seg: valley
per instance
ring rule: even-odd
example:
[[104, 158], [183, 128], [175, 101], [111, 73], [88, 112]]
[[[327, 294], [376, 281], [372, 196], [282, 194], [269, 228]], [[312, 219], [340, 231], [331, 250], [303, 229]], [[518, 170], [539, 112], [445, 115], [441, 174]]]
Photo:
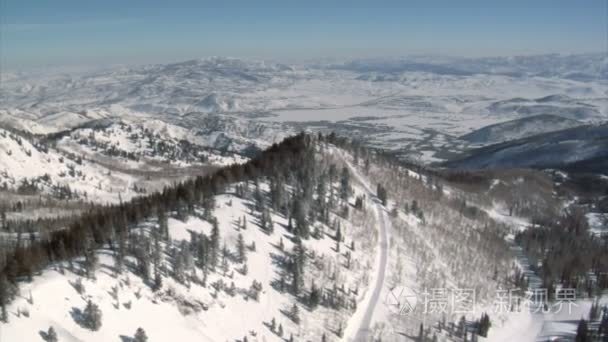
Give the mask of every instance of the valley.
[[[362, 60], [340, 63], [286, 64], [226, 58], [211, 58], [166, 64], [122, 67], [78, 73], [4, 74], [0, 91], [0, 288], [0, 341], [48, 341], [53, 333], [62, 341], [134, 341], [138, 327], [153, 341], [380, 341], [538, 341], [573, 337], [583, 317], [598, 334], [606, 322], [608, 183], [606, 171], [608, 83], [597, 72], [603, 61], [594, 55], [530, 56], [519, 59], [426, 59]], [[531, 304], [528, 291], [550, 289], [544, 305], [557, 304], [555, 296], [562, 288], [574, 288], [580, 306], [571, 316], [560, 313], [529, 314], [522, 303]], [[453, 299], [464, 290], [474, 291], [474, 306], [455, 311]], [[504, 310], [496, 310], [496, 298], [507, 289], [512, 297]], [[398, 296], [397, 309], [387, 300]], [[548, 65], [571, 65], [566, 70]], [[587, 63], [572, 67], [583, 57]]]

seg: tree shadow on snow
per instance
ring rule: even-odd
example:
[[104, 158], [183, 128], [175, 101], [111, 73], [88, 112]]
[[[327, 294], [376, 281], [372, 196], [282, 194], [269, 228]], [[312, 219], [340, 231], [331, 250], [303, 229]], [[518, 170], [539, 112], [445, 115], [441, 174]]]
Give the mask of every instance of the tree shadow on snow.
[[41, 330], [40, 329], [39, 334], [44, 341], [48, 341], [49, 340], [49, 336], [47, 332]]
[[121, 342], [133, 342], [135, 341], [134, 338], [128, 336], [122, 335], [120, 335]]
[[75, 322], [79, 325], [84, 328], [87, 328], [85, 322], [83, 313], [81, 309], [75, 307], [74, 306], [70, 312], [70, 314]]

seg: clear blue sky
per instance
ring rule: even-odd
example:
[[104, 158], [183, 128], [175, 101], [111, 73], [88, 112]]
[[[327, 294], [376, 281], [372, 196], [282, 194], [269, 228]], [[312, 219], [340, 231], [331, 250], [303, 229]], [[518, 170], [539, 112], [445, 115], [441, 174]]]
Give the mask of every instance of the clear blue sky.
[[567, 53], [606, 51], [607, 0], [547, 1], [543, 0], [425, 1], [328, 1], [267, 1], [259, 0], [237, 1], [75, 0], [0, 0], [0, 60], [6, 69], [61, 65], [85, 65], [146, 63], [182, 60], [210, 56], [225, 56], [296, 60], [323, 57], [352, 57], [397, 56], [416, 54], [432, 54], [472, 56], [533, 54], [550, 52]]

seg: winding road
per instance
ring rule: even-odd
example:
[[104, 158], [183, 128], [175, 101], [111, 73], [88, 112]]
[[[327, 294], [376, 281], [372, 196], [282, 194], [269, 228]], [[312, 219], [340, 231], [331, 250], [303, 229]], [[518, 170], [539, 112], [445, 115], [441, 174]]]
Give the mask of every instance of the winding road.
[[356, 317], [351, 324], [355, 323], [359, 317], [358, 326], [355, 332], [345, 339], [348, 341], [355, 341], [357, 342], [370, 341], [372, 334], [371, 326], [373, 317], [376, 309], [381, 299], [381, 295], [382, 291], [385, 287], [385, 280], [388, 262], [389, 243], [388, 242], [388, 233], [390, 222], [387, 216], [387, 211], [378, 198], [370, 185], [342, 154], [342, 158], [352, 173], [363, 186], [367, 193], [367, 195], [374, 203], [375, 210], [380, 223], [378, 229], [379, 234], [377, 263], [375, 268], [374, 281], [365, 298], [361, 303], [365, 304], [357, 308]]

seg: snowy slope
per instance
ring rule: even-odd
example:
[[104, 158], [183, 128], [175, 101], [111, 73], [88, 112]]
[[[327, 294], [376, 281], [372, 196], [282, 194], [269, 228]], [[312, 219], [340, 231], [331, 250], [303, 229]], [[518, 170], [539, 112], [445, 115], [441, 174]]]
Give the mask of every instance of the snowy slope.
[[73, 130], [58, 135], [39, 137], [28, 137], [17, 132], [0, 129], [0, 188], [23, 193], [39, 193], [62, 199], [90, 201], [102, 203], [126, 200], [149, 191], [161, 189], [165, 185], [185, 177], [205, 173], [215, 167], [245, 162], [247, 158], [241, 155], [242, 150], [217, 150], [205, 139], [191, 141], [192, 132], [184, 128], [158, 121], [129, 122], [107, 120], [92, 122]]
[[[284, 244], [283, 250], [290, 251], [293, 246], [285, 217], [272, 213], [275, 232], [270, 235], [257, 226], [259, 212], [251, 211], [252, 201], [242, 199], [230, 191], [216, 197], [214, 215], [218, 218], [221, 240], [233, 254], [238, 235], [243, 234], [246, 245], [255, 244], [255, 249], [247, 252], [248, 273], [241, 272], [242, 264], [230, 261], [229, 269], [210, 273], [204, 285], [193, 282], [180, 283], [169, 277], [163, 277], [162, 289], [155, 293], [134, 274], [128, 271], [116, 277], [114, 270], [114, 261], [107, 249], [98, 251], [100, 263], [94, 279], [83, 279], [84, 292], [80, 295], [74, 286], [79, 276], [68, 270], [62, 275], [57, 270], [49, 269], [31, 283], [23, 285], [21, 291], [24, 295], [11, 305], [9, 323], [1, 326], [0, 339], [10, 341], [40, 339], [40, 332], [53, 325], [61, 341], [105, 341], [131, 337], [138, 327], [142, 327], [151, 340], [213, 341], [240, 340], [245, 336], [251, 341], [282, 341], [292, 335], [297, 340], [319, 340], [324, 333], [328, 341], [339, 341], [336, 330], [344, 327], [353, 310], [336, 310], [322, 306], [312, 312], [288, 293], [279, 290], [275, 284], [282, 271], [277, 262], [283, 253], [279, 246], [281, 239]], [[364, 296], [370, 280], [369, 275], [374, 253], [376, 235], [373, 222], [363, 221], [355, 214], [350, 221], [331, 215], [339, 221], [345, 236], [342, 252], [335, 251], [332, 229], [326, 226], [322, 228], [326, 232], [320, 240], [310, 239], [303, 242], [310, 260], [306, 264], [306, 278], [304, 283], [307, 289], [312, 282], [329, 292], [336, 281], [344, 287], [346, 296], [358, 301]], [[171, 217], [168, 222], [172, 246], [179, 248], [181, 240], [190, 240], [192, 234], [211, 232], [211, 224], [197, 215], [181, 220]], [[100, 330], [95, 333], [79, 325], [77, 312], [84, 307], [89, 298], [99, 306], [103, 314], [103, 322]], [[294, 303], [300, 307], [300, 324], [293, 323], [283, 312], [290, 310]], [[247, 292], [254, 280], [262, 283], [262, 289], [258, 300], [248, 297]], [[230, 294], [228, 290], [216, 290], [212, 284], [219, 281], [236, 286], [235, 294]], [[283, 329], [283, 338], [270, 331], [269, 324], [274, 317]], [[147, 232], [157, 226], [157, 221], [147, 221], [133, 232]], [[349, 268], [345, 268], [345, 252], [352, 253], [353, 265]], [[203, 277], [202, 270], [188, 267], [186, 273], [198, 274], [199, 279]], [[354, 196], [364, 192], [359, 185], [354, 185]], [[347, 247], [354, 238], [358, 247], [353, 251]], [[247, 221], [247, 229], [237, 224], [244, 216]], [[170, 267], [172, 259], [167, 255], [164, 262]], [[28, 311], [27, 315], [15, 313]]]
[[547, 168], [569, 168], [573, 170], [578, 170], [600, 172], [605, 169], [608, 155], [608, 124], [587, 125], [559, 131], [542, 134], [481, 148], [473, 151], [465, 158], [448, 162], [447, 166], [455, 168], [473, 169], [480, 168], [511, 168], [524, 167]]
[[34, 186], [39, 190], [61, 198], [71, 198], [97, 200], [102, 202], [109, 201], [117, 201], [121, 193], [124, 198], [129, 198], [138, 194], [129, 188], [135, 183], [136, 179], [128, 175], [116, 173], [110, 175], [107, 169], [78, 156], [64, 155], [55, 150], [39, 144], [35, 145], [22, 136], [0, 129], [0, 184], [5, 188], [16, 190], [22, 189], [26, 190], [30, 186]]
[[505, 141], [518, 139], [538, 134], [570, 128], [581, 125], [581, 122], [553, 115], [538, 115], [534, 116], [518, 119], [487, 126], [460, 137], [462, 139], [472, 143], [481, 144], [490, 144], [503, 142]]
[[[344, 135], [365, 139], [368, 143], [428, 162], [444, 160], [469, 148], [467, 143], [455, 138], [486, 126], [528, 116], [549, 114], [586, 122], [604, 121], [608, 114], [608, 88], [602, 78], [605, 72], [605, 61], [602, 56], [590, 54], [570, 56], [549, 55], [506, 58], [470, 59], [424, 56], [399, 59], [387, 59], [294, 65], [227, 58], [208, 58], [168, 64], [125, 67], [74, 73], [12, 75], [3, 83], [0, 121], [34, 132], [55, 132], [74, 127], [87, 121], [108, 118], [149, 120], [156, 119], [196, 130], [208, 140], [207, 145], [234, 151], [245, 148], [249, 150], [272, 143], [274, 133], [260, 132], [256, 125], [261, 125], [273, 131], [334, 130]], [[248, 127], [246, 132], [217, 124], [221, 121], [239, 122], [237, 126]], [[12, 118], [27, 118], [31, 123], [22, 124]]]
[[118, 120], [90, 122], [61, 136], [56, 143], [59, 148], [66, 151], [85, 154], [93, 159], [97, 158], [101, 155], [121, 160], [132, 161], [131, 166], [141, 168], [143, 162], [154, 163], [166, 163], [178, 166], [202, 165], [208, 163], [215, 165], [228, 165], [232, 163], [240, 163], [247, 159], [237, 154], [239, 150], [229, 151], [225, 149], [217, 150], [209, 140], [193, 139], [194, 134], [188, 129], [161, 121], [152, 119], [144, 121], [132, 121]]

